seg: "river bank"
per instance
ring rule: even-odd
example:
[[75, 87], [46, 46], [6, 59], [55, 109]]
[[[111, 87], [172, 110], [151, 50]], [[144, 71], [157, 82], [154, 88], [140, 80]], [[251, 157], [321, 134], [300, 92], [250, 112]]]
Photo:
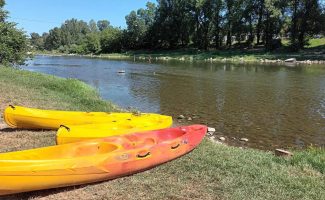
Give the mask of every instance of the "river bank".
[[[302, 151], [295, 151], [291, 158], [274, 157], [273, 153], [254, 149], [242, 149], [221, 144], [205, 139], [203, 143], [192, 152], [178, 159], [147, 171], [130, 176], [100, 183], [73, 187], [33, 192], [5, 197], [5, 199], [19, 199], [23, 198], [32, 199], [157, 199], [325, 199], [325, 188], [324, 184], [325, 176], [325, 150], [320, 148], [312, 148]], [[79, 81], [72, 79], [64, 79], [51, 76], [8, 68], [0, 67], [0, 89], [1, 95], [0, 108], [1, 114], [6, 105], [13, 104], [50, 109], [59, 109], [93, 111], [106, 111], [119, 110], [116, 106], [100, 99], [96, 91], [89, 86]], [[55, 131], [46, 131], [8, 130], [1, 125], [0, 136], [0, 151], [6, 152], [51, 145], [55, 144]]]
[[151, 51], [147, 50], [137, 51], [130, 51], [122, 53], [103, 54], [95, 55], [90, 54], [86, 55], [70, 54], [61, 53], [53, 51], [49, 52], [48, 51], [34, 52], [35, 55], [68, 56], [77, 56], [93, 58], [99, 58], [117, 60], [122, 60], [145, 61], [149, 62], [158, 61], [169, 61], [192, 62], [204, 62], [217, 63], [221, 62], [228, 63], [263, 63], [268, 64], [272, 63], [284, 65], [296, 65], [303, 64], [307, 65], [316, 64], [325, 64], [325, 50], [315, 48], [317, 49], [307, 49], [297, 52], [290, 52], [283, 50], [272, 52], [264, 52], [264, 50], [260, 49], [232, 50], [220, 50], [202, 51], [193, 49], [173, 50], [167, 50]]

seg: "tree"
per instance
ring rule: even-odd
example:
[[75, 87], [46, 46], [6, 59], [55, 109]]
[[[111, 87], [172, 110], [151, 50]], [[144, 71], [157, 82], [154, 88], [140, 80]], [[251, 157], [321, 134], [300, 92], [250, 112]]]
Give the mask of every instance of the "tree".
[[[93, 19], [89, 23], [75, 19], [66, 20], [64, 24], [49, 31], [48, 35], [42, 35], [45, 48], [49, 50], [58, 49], [63, 52], [104, 53], [119, 51], [123, 49], [185, 48], [189, 47], [207, 50], [213, 43], [216, 50], [224, 45], [229, 48], [253, 46], [255, 39], [258, 45], [263, 44], [267, 51], [273, 50], [281, 46], [281, 37], [290, 35], [292, 46], [298, 49], [303, 48], [307, 43], [309, 38], [314, 35], [325, 32], [325, 2], [320, 0], [254, 0], [158, 0], [157, 5], [151, 2], [147, 3], [145, 8], [132, 11], [125, 17], [127, 26], [124, 30], [111, 26], [109, 21], [103, 19], [96, 23]], [[33, 35], [31, 41], [34, 46], [41, 46], [39, 35]], [[0, 12], [0, 16], [6, 16], [6, 12]], [[226, 36], [226, 44], [222, 42]]]
[[265, 4], [265, 0], [261, 0], [257, 1], [256, 7], [257, 17], [256, 32], [256, 36], [257, 44], [260, 44], [261, 39], [261, 35], [262, 31], [264, 28], [263, 20], [264, 18]]
[[110, 22], [107, 20], [100, 20], [97, 22], [97, 26], [100, 32], [101, 31], [102, 31], [110, 27]]
[[122, 44], [121, 40], [123, 35], [121, 30], [120, 29], [111, 27], [112, 28], [107, 28], [102, 31], [100, 35], [101, 52], [106, 53], [116, 52], [120, 52], [122, 48]]
[[215, 2], [212, 0], [198, 0], [200, 1], [196, 1], [195, 8], [195, 17], [196, 27], [195, 42], [198, 48], [207, 50], [208, 47], [211, 40], [211, 34], [210, 34], [213, 27], [214, 12]]
[[131, 13], [125, 17], [127, 25], [127, 37], [129, 45], [129, 48], [134, 49], [138, 48], [142, 46], [144, 37], [147, 29], [145, 22], [145, 20], [139, 17], [135, 11], [131, 11]]
[[98, 34], [94, 33], [91, 33], [86, 36], [85, 44], [86, 48], [84, 49], [86, 49], [86, 53], [94, 53], [96, 54], [100, 52], [101, 50], [100, 39]]
[[66, 20], [64, 24], [62, 24], [60, 28], [61, 34], [61, 41], [62, 45], [68, 45], [75, 44], [80, 45], [84, 40], [85, 36], [89, 33], [90, 33], [90, 29], [87, 23], [81, 20], [79, 20], [72, 18], [74, 19]]
[[[320, 24], [325, 24], [325, 3], [324, 1], [322, 5], [321, 3], [321, 9], [322, 11], [320, 17], [320, 21], [319, 19]], [[321, 30], [320, 31], [323, 36], [325, 36], [325, 26], [323, 26], [325, 25], [321, 26]]]
[[321, 32], [322, 26], [325, 26], [322, 23], [322, 10], [319, 1], [315, 0], [294, 0], [291, 4], [292, 12], [291, 35], [290, 39], [291, 41], [291, 46], [293, 50], [302, 49], [308, 42], [308, 37]]
[[264, 29], [265, 49], [268, 50], [272, 50], [276, 48], [282, 44], [278, 44], [274, 38], [278, 36], [281, 30], [282, 23], [284, 22], [284, 18], [283, 16], [286, 6], [287, 1], [283, 0], [265, 0], [265, 14]]
[[29, 49], [28, 42], [27, 38], [25, 34], [22, 30], [16, 28], [16, 24], [11, 22], [7, 22], [6, 20], [7, 16], [7, 11], [3, 10], [4, 4], [5, 6], [5, 2], [4, 0], [0, 0], [0, 63], [2, 64], [9, 65], [13, 65], [22, 64], [28, 56], [27, 53]]
[[193, 15], [193, 5], [195, 5], [193, 1], [183, 0], [160, 0], [157, 5], [156, 18], [154, 25], [154, 38], [153, 43], [157, 44], [161, 48], [176, 48], [180, 46], [184, 47], [188, 45], [190, 41], [190, 37], [194, 30]]
[[222, 44], [221, 26], [223, 19], [222, 12], [224, 7], [223, 0], [215, 0], [215, 1], [214, 5], [212, 9], [214, 10], [213, 17], [213, 37], [214, 35], [215, 48], [218, 49]]
[[45, 45], [45, 49], [49, 50], [58, 49], [62, 44], [62, 39], [61, 35], [62, 35], [61, 29], [60, 29], [56, 27], [55, 28], [50, 30], [48, 36], [46, 37], [44, 47]]
[[0, 23], [4, 23], [6, 18], [8, 17], [8, 11], [4, 10], [3, 9], [4, 5], [5, 7], [5, 0], [0, 0]]
[[42, 36], [41, 36], [37, 33], [34, 32], [30, 34], [30, 42], [33, 48], [37, 49], [38, 50], [44, 50], [44, 40]]
[[242, 12], [246, 28], [246, 35], [248, 35], [248, 38], [246, 42], [249, 46], [253, 44], [254, 40], [254, 35], [255, 37], [254, 30], [254, 24], [255, 22], [258, 18], [259, 11], [258, 6], [259, 6], [258, 2], [262, 1], [260, 0], [244, 0], [243, 5], [244, 8]]
[[89, 28], [91, 32], [97, 32], [98, 30], [98, 28], [96, 23], [93, 19], [89, 21]]

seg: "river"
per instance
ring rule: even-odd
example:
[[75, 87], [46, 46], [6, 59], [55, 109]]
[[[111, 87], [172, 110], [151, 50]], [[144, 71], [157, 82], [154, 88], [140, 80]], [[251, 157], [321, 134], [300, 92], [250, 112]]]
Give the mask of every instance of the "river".
[[[228, 144], [239, 146], [246, 146], [261, 149], [288, 148], [304, 148], [311, 145], [325, 146], [325, 66], [318, 65], [300, 66], [296, 67], [276, 65], [208, 63], [202, 62], [184, 62], [168, 61], [153, 63], [126, 61], [118, 61], [77, 57], [61, 57], [37, 56], [29, 62], [23, 69], [69, 78], [75, 78], [85, 82], [95, 87], [103, 98], [111, 101], [124, 108], [136, 108], [143, 112], [155, 112], [173, 116], [176, 122], [179, 115], [184, 115], [185, 119], [181, 120], [182, 123], [201, 123], [216, 128], [216, 138], [225, 137]], [[248, 138], [249, 142], [242, 142], [239, 138]], [[126, 73], [117, 73], [123, 69]]]

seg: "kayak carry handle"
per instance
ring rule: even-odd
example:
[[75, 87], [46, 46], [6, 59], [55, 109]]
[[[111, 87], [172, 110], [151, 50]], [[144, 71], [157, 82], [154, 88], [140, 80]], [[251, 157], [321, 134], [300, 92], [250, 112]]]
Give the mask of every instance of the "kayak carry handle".
[[16, 107], [10, 104], [9, 103], [9, 107], [10, 107], [15, 110], [16, 108]]
[[60, 125], [60, 129], [61, 127], [65, 128], [68, 132], [70, 132], [70, 128], [64, 125]]
[[141, 116], [141, 112], [137, 111], [135, 111], [131, 113], [133, 114], [131, 115], [136, 116]]
[[171, 146], [171, 149], [176, 149], [181, 145], [179, 144], [178, 144], [174, 146]]
[[136, 156], [139, 158], [144, 158], [150, 155], [150, 152], [147, 152], [147, 153], [143, 155], [139, 154]]

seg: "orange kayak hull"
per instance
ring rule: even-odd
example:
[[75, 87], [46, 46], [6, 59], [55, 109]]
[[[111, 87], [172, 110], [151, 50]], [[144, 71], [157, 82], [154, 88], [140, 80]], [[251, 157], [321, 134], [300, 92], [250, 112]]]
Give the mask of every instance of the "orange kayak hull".
[[202, 125], [188, 126], [136, 133], [126, 135], [116, 136], [88, 141], [60, 145], [29, 150], [14, 152], [0, 154], [0, 195], [4, 195], [22, 192], [45, 189], [69, 186], [95, 182], [112, 179], [145, 170], [174, 159], [183, 155], [191, 151], [201, 142], [207, 131], [207, 127]]

